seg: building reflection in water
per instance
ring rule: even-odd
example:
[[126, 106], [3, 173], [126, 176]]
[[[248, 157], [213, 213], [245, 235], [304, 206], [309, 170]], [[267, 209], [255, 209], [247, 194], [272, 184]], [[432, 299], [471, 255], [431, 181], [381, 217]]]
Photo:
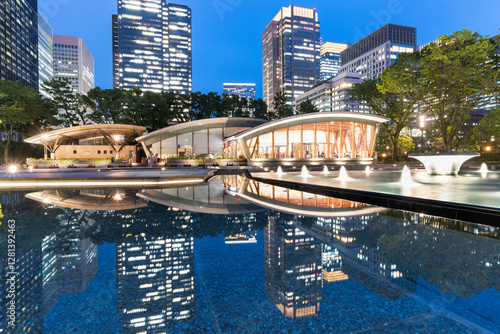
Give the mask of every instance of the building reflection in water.
[[307, 235], [295, 225], [289, 215], [278, 213], [269, 219], [269, 223], [265, 230], [265, 291], [270, 300], [285, 317], [294, 319], [318, 314], [320, 307], [322, 284], [321, 245], [316, 242], [315, 238]]
[[[438, 249], [442, 248], [441, 256], [446, 255], [442, 240], [465, 248], [460, 258], [470, 258], [467, 263], [488, 278], [492, 269], [482, 262], [494, 263], [492, 254], [475, 254], [482, 244], [489, 245], [498, 235], [498, 229], [417, 214], [396, 212], [359, 203], [277, 187], [235, 176], [214, 179], [212, 185], [146, 190], [137, 193], [127, 190], [46, 191], [25, 195], [43, 205], [36, 210], [26, 207], [21, 208], [30, 214], [30, 226], [18, 226], [23, 239], [18, 241], [18, 315], [20, 332], [42, 332], [44, 319], [57, 302], [58, 294], [73, 294], [86, 291], [97, 272], [97, 240], [116, 244], [116, 269], [117, 309], [125, 333], [167, 332], [172, 322], [193, 318], [195, 312], [194, 239], [228, 232], [225, 243], [255, 243], [257, 232], [266, 224], [264, 238], [265, 292], [268, 299], [287, 318], [295, 319], [320, 314], [323, 284], [340, 284], [346, 280], [353, 280], [387, 299], [401, 298], [416, 291], [416, 279], [421, 276], [432, 284], [446, 285], [455, 295], [460, 295], [455, 288], [459, 281], [469, 288], [461, 292], [464, 297], [493, 285], [488, 279], [478, 280], [456, 270], [458, 278], [450, 278], [448, 270], [433, 281], [427, 271], [437, 265], [432, 259], [418, 258], [424, 268], [415, 268], [411, 259], [421, 256], [423, 245], [414, 242], [417, 238]], [[6, 247], [1, 247], [0, 268], [3, 275], [7, 272]], [[1, 281], [0, 288], [6, 292], [6, 282]], [[0, 328], [7, 328], [4, 320], [0, 318]], [[7, 298], [2, 294], [2, 305], [6, 306]], [[98, 239], [89, 240], [87, 231]], [[477, 234], [492, 237], [478, 239]]]

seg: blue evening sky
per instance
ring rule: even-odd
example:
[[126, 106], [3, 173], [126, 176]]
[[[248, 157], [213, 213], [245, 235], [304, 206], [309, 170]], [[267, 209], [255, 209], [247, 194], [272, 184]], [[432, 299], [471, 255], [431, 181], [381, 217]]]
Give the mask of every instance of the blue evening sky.
[[[222, 82], [253, 82], [257, 84], [257, 96], [262, 98], [262, 47], [261, 40], [262, 32], [281, 7], [288, 7], [292, 2], [279, 0], [180, 0], [169, 2], [187, 5], [192, 8], [193, 56], [193, 91], [207, 92], [211, 91], [222, 92]], [[323, 41], [346, 43], [353, 43], [386, 23], [392, 23], [416, 27], [418, 45], [424, 44], [442, 35], [466, 28], [484, 35], [495, 35], [499, 33], [500, 25], [498, 18], [500, 11], [500, 0], [352, 0], [320, 0], [312, 1], [296, 0], [292, 4], [317, 8], [321, 25], [321, 34]], [[52, 26], [55, 34], [82, 37], [95, 59], [96, 86], [103, 88], [112, 88], [112, 54], [111, 15], [117, 12], [117, 0], [38, 0], [39, 8]]]

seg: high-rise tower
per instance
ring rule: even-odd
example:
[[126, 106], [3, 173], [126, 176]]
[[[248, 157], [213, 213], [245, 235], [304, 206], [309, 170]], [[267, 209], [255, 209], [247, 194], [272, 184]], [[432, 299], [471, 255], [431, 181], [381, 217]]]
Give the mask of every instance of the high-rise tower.
[[38, 88], [38, 23], [37, 0], [26, 0], [24, 1], [0, 1], [0, 80], [7, 80], [16, 81], [20, 80], [22, 84], [33, 87]]
[[317, 12], [313, 9], [291, 5], [290, 7], [282, 8], [269, 24], [263, 33], [262, 39], [263, 43], [263, 94], [264, 100], [271, 110], [274, 96], [279, 92], [284, 92], [290, 104], [297, 97], [314, 86], [320, 78], [320, 25]]
[[71, 83], [74, 92], [82, 94], [87, 93], [90, 89], [94, 88], [95, 83], [94, 72], [94, 59], [88, 48], [87, 48], [81, 37], [76, 37], [53, 35], [54, 67], [54, 77], [58, 79], [68, 79]]
[[114, 73], [119, 77], [114, 79], [118, 84], [120, 89], [127, 89], [138, 88], [149, 91], [177, 91], [183, 93], [188, 93], [192, 91], [192, 50], [191, 27], [191, 9], [185, 5], [169, 4], [161, 0], [118, 0], [118, 13], [113, 35], [117, 42], [112, 42], [117, 45], [118, 59]]

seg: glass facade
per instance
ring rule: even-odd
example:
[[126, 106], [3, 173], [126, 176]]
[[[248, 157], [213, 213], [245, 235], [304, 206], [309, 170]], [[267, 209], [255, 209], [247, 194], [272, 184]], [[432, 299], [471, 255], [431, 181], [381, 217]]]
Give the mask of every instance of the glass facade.
[[68, 79], [71, 83], [74, 92], [82, 94], [86, 93], [95, 86], [94, 67], [94, 59], [90, 52], [81, 38], [77, 37], [54, 35], [53, 38], [54, 64], [54, 77], [58, 79], [63, 78]]
[[371, 109], [357, 101], [351, 99], [349, 95], [349, 90], [353, 88], [354, 85], [363, 82], [358, 73], [353, 73], [347, 72], [327, 80], [327, 81], [303, 94], [297, 98], [294, 104], [295, 109], [303, 102], [309, 100], [317, 107], [320, 112], [340, 111], [351, 112], [371, 113]]
[[191, 9], [186, 6], [166, 3], [160, 0], [119, 0], [117, 22], [113, 26], [114, 44], [117, 44], [118, 60], [115, 64], [115, 71], [118, 75], [117, 81], [120, 89], [126, 89], [139, 88], [143, 90], [160, 92], [169, 90], [176, 91], [186, 94], [192, 91], [192, 51], [191, 28]]
[[256, 85], [253, 83], [224, 83], [223, 86], [223, 94], [234, 95], [235, 95], [249, 99], [255, 99], [256, 97]]
[[251, 159], [300, 159], [323, 158], [370, 158], [373, 152], [373, 148], [377, 132], [377, 126], [353, 122], [339, 122], [332, 121], [310, 124], [304, 124], [292, 126], [284, 128], [276, 128], [271, 132], [265, 133], [245, 141], [246, 145], [250, 152]]
[[318, 20], [318, 15], [315, 9], [300, 7], [291, 5], [288, 9], [283, 7], [263, 32], [263, 92], [264, 100], [271, 110], [274, 96], [279, 92], [285, 92], [287, 99], [291, 104], [294, 99], [314, 86], [320, 78], [320, 24]]
[[332, 77], [337, 76], [341, 65], [341, 52], [347, 48], [347, 44], [334, 43], [330, 42], [325, 42], [321, 47], [320, 73], [321, 81], [324, 81]]
[[392, 65], [401, 53], [412, 52], [417, 49], [417, 39], [416, 28], [409, 27], [391, 24], [387, 24], [351, 46], [341, 53], [341, 65], [340, 73], [349, 72], [358, 72], [363, 80], [372, 79], [380, 75], [384, 69]]
[[53, 76], [53, 30], [47, 21], [39, 11], [38, 14], [38, 44], [39, 88], [39, 92], [45, 97], [50, 97], [50, 95], [43, 89], [42, 84], [44, 82], [51, 79]]
[[38, 21], [37, 0], [27, 0], [25, 1], [0, 1], [0, 80], [21, 81], [22, 84], [33, 87], [38, 88], [39, 83], [38, 54]]
[[248, 118], [230, 118], [217, 118], [183, 123], [153, 132], [137, 139], [143, 146], [148, 155], [152, 154], [161, 160], [171, 158], [186, 157], [190, 158], [201, 157], [206, 157], [211, 155], [215, 157], [236, 158], [243, 154], [235, 140], [227, 141], [225, 139], [259, 125], [268, 122], [264, 120]]

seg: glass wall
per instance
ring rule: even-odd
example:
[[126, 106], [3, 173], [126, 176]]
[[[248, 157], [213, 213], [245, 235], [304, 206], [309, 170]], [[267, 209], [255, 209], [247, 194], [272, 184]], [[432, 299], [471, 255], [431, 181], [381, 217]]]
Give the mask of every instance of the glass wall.
[[375, 125], [352, 122], [326, 122], [298, 125], [285, 128], [273, 128], [270, 132], [262, 134], [253, 138], [246, 140], [246, 146], [252, 159], [310, 159], [333, 158], [371, 158], [377, 133]]

